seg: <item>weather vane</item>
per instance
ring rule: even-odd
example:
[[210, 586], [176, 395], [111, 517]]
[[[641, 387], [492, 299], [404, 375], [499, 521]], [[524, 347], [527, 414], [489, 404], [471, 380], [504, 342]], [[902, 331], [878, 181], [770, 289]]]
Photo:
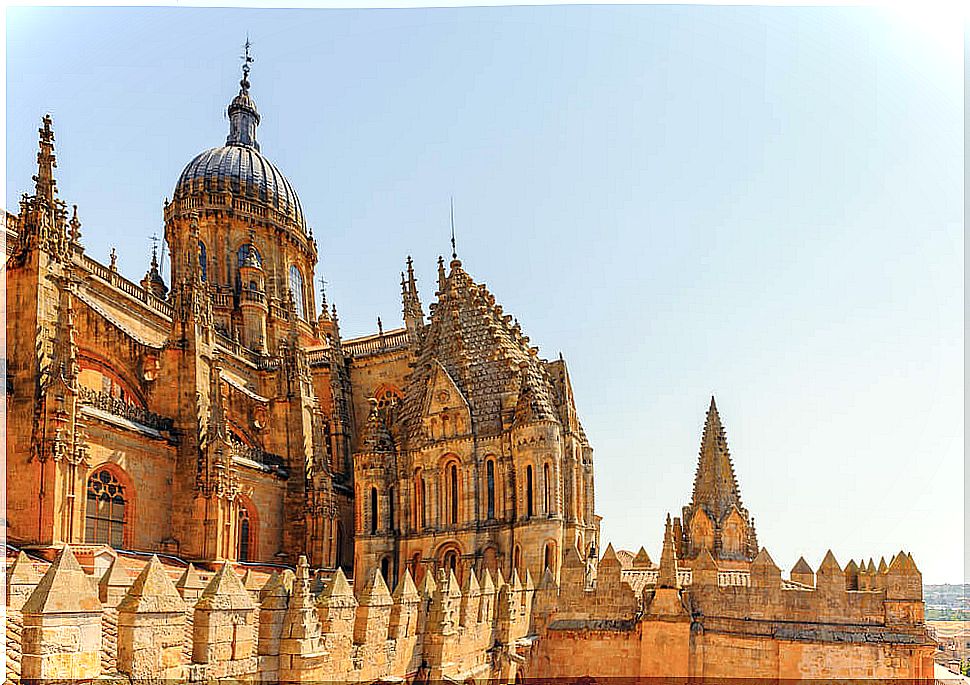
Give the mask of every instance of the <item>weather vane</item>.
[[254, 60], [250, 53], [251, 43], [249, 39], [248, 32], [244, 46], [244, 55], [240, 56], [243, 62], [242, 71], [243, 69], [243, 87], [248, 87], [248, 75], [250, 71], [250, 65]]

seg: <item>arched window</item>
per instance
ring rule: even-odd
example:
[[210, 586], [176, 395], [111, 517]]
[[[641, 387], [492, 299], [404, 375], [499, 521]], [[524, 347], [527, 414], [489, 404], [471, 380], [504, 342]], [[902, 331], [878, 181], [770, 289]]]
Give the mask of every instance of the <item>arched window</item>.
[[495, 519], [495, 463], [493, 459], [486, 461], [486, 497], [487, 519]]
[[391, 584], [389, 575], [390, 571], [390, 559], [386, 556], [382, 558], [380, 564], [381, 574], [386, 585], [390, 588]]
[[448, 481], [450, 501], [450, 522], [456, 525], [459, 521], [459, 499], [458, 476], [458, 468], [456, 463], [452, 463], [448, 468]]
[[378, 528], [378, 492], [376, 488], [372, 486], [370, 493], [370, 531], [372, 534], [377, 532]]
[[395, 529], [395, 490], [392, 486], [388, 491], [388, 522], [389, 530], [394, 531]]
[[199, 256], [199, 263], [201, 279], [203, 281], [207, 281], [207, 252], [206, 245], [200, 240], [198, 244]]
[[124, 487], [109, 469], [100, 469], [89, 477], [87, 487], [85, 526], [85, 542], [105, 544], [120, 548], [125, 546], [125, 526], [128, 503]]
[[519, 545], [515, 545], [513, 551], [512, 566], [512, 570], [518, 570], [520, 566], [521, 562], [521, 549]]
[[251, 246], [257, 261], [261, 264], [262, 262], [261, 255], [256, 247], [247, 243], [240, 246], [237, 252], [237, 266], [242, 266], [248, 256]]
[[529, 464], [526, 468], [526, 513], [527, 517], [532, 517], [534, 514], [534, 503], [533, 492], [534, 484], [533, 467]]
[[254, 546], [252, 538], [252, 525], [248, 508], [244, 505], [240, 504], [238, 508], [237, 523], [238, 540], [237, 551], [237, 559], [242, 562], [253, 561], [253, 556]]
[[449, 549], [443, 556], [443, 568], [447, 571], [454, 572], [457, 577], [459, 573], [458, 559], [459, 561], [459, 552], [453, 549]]
[[547, 463], [543, 465], [544, 511], [548, 514], [552, 514], [551, 479], [551, 470], [550, 465]]
[[544, 570], [548, 568], [551, 572], [555, 573], [556, 556], [555, 551], [556, 553], [555, 543], [551, 542], [547, 542], [545, 546], [544, 555]]
[[295, 264], [290, 266], [289, 275], [289, 282], [293, 295], [295, 307], [295, 312], [298, 319], [306, 319], [305, 310], [306, 310], [305, 301], [304, 283], [302, 275], [298, 267]]
[[416, 469], [414, 479], [414, 525], [416, 529], [421, 529], [425, 528], [427, 524], [426, 509], [425, 484], [423, 475], [421, 469]]

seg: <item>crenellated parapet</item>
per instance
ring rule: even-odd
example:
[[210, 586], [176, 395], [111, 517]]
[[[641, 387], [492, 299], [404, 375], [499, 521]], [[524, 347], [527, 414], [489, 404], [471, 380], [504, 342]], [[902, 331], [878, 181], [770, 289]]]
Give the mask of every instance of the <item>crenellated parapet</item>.
[[[85, 572], [67, 545], [42, 576], [33, 567], [39, 563], [24, 555], [11, 566], [8, 593], [29, 595], [22, 612], [12, 609], [16, 623], [24, 625], [23, 640], [12, 645], [8, 618], [8, 653], [24, 654], [17, 664], [8, 660], [8, 682], [32, 679], [88, 679], [110, 676], [150, 682], [211, 682], [230, 679], [263, 682], [366, 682], [412, 678], [423, 672], [445, 680], [479, 679], [514, 673], [534, 637], [533, 611], [534, 595], [548, 597], [548, 589], [537, 590], [528, 576], [523, 584], [516, 574], [496, 586], [487, 570], [461, 588], [453, 574], [425, 583], [422, 595], [406, 570], [393, 595], [377, 571], [355, 589], [338, 569], [320, 583], [311, 583], [307, 559], [302, 556], [295, 569], [256, 573], [223, 564], [213, 573], [190, 566], [178, 569], [154, 556], [146, 562], [120, 556], [102, 578], [126, 578], [128, 583], [112, 582], [107, 604], [99, 600], [97, 579]], [[244, 578], [255, 584], [261, 582], [255, 599]], [[113, 601], [122, 586], [125, 592], [118, 602]], [[130, 573], [132, 565], [141, 563], [140, 571]], [[107, 621], [108, 611], [117, 618]]]

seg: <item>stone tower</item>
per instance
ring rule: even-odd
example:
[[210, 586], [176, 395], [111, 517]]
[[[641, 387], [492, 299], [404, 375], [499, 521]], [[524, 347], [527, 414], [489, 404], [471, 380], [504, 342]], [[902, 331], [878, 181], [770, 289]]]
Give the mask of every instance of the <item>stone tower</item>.
[[462, 580], [471, 569], [541, 577], [546, 566], [558, 577], [562, 549], [595, 547], [598, 532], [593, 510], [592, 451], [579, 423], [564, 360], [546, 361], [483, 284], [476, 283], [455, 257], [447, 274], [440, 258], [437, 300], [430, 308], [430, 322], [424, 323], [410, 262], [401, 282], [405, 316], [410, 342], [412, 371], [404, 381], [402, 401], [390, 408], [373, 403], [354, 456], [356, 500], [356, 575], [379, 568], [392, 586], [406, 567], [418, 581], [430, 570], [446, 569]]
[[694, 558], [706, 547], [716, 559], [753, 560], [759, 550], [753, 519], [742, 503], [738, 484], [729, 452], [725, 432], [714, 400], [712, 396], [703, 432], [691, 503], [683, 508], [681, 520], [674, 519], [674, 528], [679, 544], [678, 557], [689, 560]]

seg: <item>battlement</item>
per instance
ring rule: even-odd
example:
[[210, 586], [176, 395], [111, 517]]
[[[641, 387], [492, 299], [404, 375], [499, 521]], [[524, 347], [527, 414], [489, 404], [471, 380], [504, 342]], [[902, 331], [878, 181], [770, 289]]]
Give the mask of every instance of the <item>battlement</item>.
[[66, 545], [51, 565], [20, 553], [7, 570], [7, 682], [49, 679], [90, 679], [106, 676], [202, 682], [225, 679], [282, 682], [312, 681], [355, 682], [410, 678], [420, 675], [434, 679], [511, 678], [531, 643], [534, 588], [530, 577], [524, 585], [517, 578], [493, 580], [488, 571], [468, 574], [462, 588], [453, 573], [440, 572], [437, 581], [427, 576], [419, 591], [407, 570], [392, 594], [379, 572], [352, 586], [340, 570], [312, 579], [304, 557], [295, 570], [237, 569], [227, 562], [213, 572], [162, 563], [156, 555], [147, 560], [117, 557], [100, 579], [84, 571], [70, 547]]

